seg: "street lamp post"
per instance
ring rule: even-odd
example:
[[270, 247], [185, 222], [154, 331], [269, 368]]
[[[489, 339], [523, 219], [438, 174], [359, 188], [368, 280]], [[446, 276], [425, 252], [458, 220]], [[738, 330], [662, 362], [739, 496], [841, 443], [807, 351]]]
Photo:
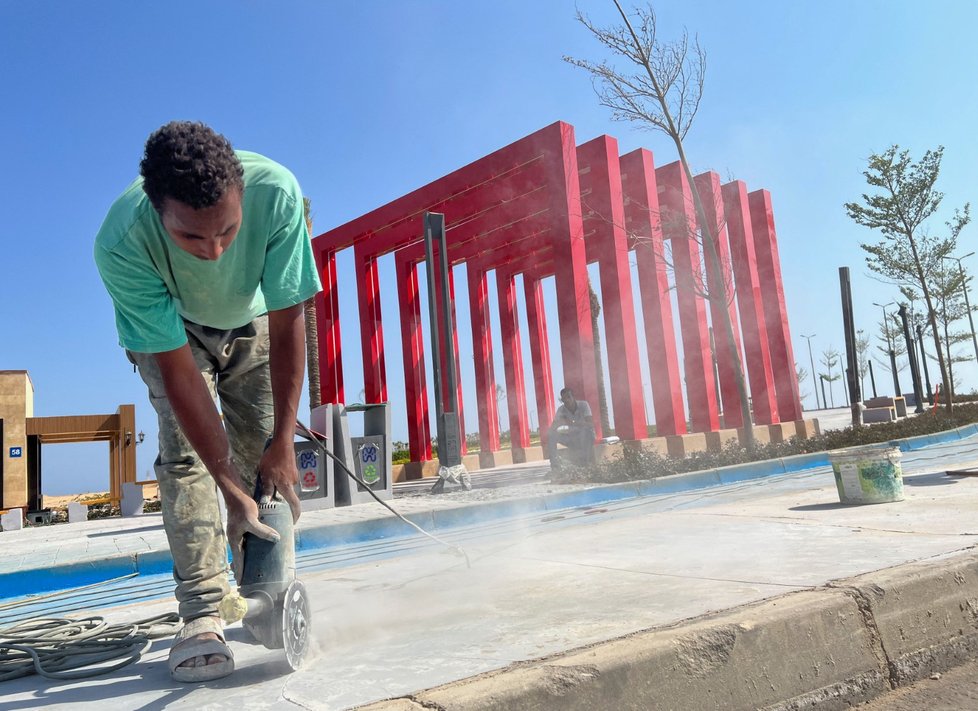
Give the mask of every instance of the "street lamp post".
[[968, 257], [973, 256], [976, 252], [971, 252], [959, 258], [958, 257], [944, 256], [943, 259], [950, 259], [957, 261], [962, 281], [962, 288], [970, 326], [976, 357], [978, 361], [978, 341], [973, 320], [973, 315], [970, 306], [967, 285], [967, 279], [961, 264], [961, 260]]
[[[806, 339], [808, 343], [808, 347], [810, 358], [810, 362], [812, 370], [812, 381], [814, 386], [816, 373], [815, 370], [811, 346], [811, 339], [818, 334], [806, 335], [802, 334], [802, 337]], [[813, 386], [816, 399], [816, 409], [821, 409], [822, 405], [819, 404], [818, 395], [818, 388]], [[824, 402], [824, 396], [823, 398], [823, 404]]]
[[894, 393], [894, 398], [902, 396], [902, 391], [900, 386], [897, 368], [895, 349], [889, 331], [889, 327], [888, 316], [885, 307], [896, 304], [892, 301], [886, 304], [879, 304], [874, 301], [874, 305], [882, 308], [884, 319], [883, 323], [888, 347], [891, 364], [891, 370], [893, 378], [895, 392]]

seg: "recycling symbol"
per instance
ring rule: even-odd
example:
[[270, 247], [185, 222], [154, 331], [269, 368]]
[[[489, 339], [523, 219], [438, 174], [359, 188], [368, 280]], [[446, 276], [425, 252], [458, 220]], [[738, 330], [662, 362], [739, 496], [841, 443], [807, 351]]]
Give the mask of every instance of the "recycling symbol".
[[304, 473], [303, 477], [303, 481], [305, 486], [310, 488], [318, 486], [318, 478], [314, 470], [309, 470]]

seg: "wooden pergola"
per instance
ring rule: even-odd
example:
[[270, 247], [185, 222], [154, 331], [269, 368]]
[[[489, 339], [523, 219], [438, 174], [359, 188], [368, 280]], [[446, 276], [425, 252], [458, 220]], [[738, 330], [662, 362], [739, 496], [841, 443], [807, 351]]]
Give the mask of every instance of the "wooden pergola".
[[109, 446], [110, 499], [115, 502], [121, 500], [122, 484], [136, 482], [136, 460], [135, 407], [131, 404], [120, 405], [115, 414], [104, 414], [26, 418], [26, 431], [28, 439], [28, 496], [39, 500], [31, 502], [39, 510], [41, 484], [40, 447], [44, 444], [73, 443], [107, 441]]

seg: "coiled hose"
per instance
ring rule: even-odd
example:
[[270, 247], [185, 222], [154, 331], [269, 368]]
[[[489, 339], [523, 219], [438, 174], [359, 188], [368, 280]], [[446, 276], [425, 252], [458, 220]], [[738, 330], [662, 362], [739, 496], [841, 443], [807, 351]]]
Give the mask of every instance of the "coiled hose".
[[167, 613], [128, 624], [107, 624], [102, 617], [94, 616], [78, 619], [50, 618], [34, 618], [0, 629], [0, 682], [36, 673], [46, 678], [58, 680], [74, 680], [87, 678], [111, 672], [138, 660], [143, 653], [148, 650], [153, 640], [174, 635], [180, 626], [180, 617], [174, 613]]

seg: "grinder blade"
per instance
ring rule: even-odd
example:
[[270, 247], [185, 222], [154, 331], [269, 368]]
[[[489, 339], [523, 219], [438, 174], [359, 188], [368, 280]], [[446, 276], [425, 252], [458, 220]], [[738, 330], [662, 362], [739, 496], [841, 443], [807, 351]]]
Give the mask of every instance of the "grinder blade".
[[284, 646], [288, 663], [294, 672], [300, 668], [310, 645], [311, 625], [311, 616], [308, 597], [305, 587], [302, 582], [296, 579], [287, 588], [284, 599], [282, 621]]

